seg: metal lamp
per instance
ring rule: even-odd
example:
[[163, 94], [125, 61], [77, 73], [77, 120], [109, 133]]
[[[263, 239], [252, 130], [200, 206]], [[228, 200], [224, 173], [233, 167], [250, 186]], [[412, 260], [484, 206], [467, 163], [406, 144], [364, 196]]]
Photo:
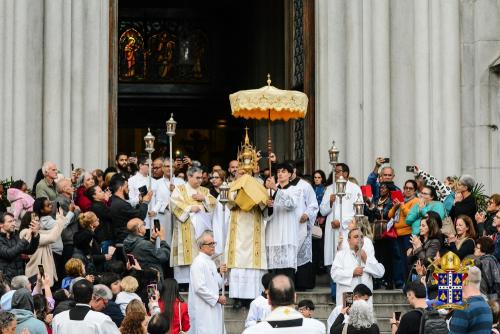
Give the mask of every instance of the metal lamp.
[[355, 211], [355, 215], [354, 215], [357, 220], [362, 218], [363, 216], [364, 218], [364, 206], [365, 204], [361, 196], [358, 194], [357, 200], [353, 203], [354, 211]]
[[335, 145], [335, 141], [332, 142], [332, 147], [328, 150], [329, 156], [330, 161], [329, 162], [333, 167], [334, 169], [335, 167], [335, 166], [338, 162], [339, 152], [338, 148]]
[[148, 128], [148, 132], [144, 138], [145, 144], [145, 150], [148, 154], [149, 177], [149, 187], [147, 188], [151, 189], [151, 179], [152, 167], [151, 154], [155, 151], [154, 147], [155, 137], [151, 134], [150, 129], [151, 128]]
[[170, 181], [172, 184], [173, 180], [173, 171], [174, 169], [172, 155], [173, 151], [172, 147], [173, 143], [173, 137], [176, 133], [176, 126], [177, 122], [173, 119], [173, 113], [171, 113], [171, 117], [170, 118], [166, 123], [166, 133], [169, 138], [169, 148], [170, 168]]
[[340, 197], [341, 197], [345, 196], [346, 186], [347, 181], [342, 175], [335, 181], [336, 185], [336, 195]]

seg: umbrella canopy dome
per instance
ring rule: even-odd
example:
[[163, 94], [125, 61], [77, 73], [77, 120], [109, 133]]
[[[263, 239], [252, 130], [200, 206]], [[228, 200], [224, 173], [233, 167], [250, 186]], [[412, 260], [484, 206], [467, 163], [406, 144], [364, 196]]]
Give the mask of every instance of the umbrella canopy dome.
[[270, 85], [258, 89], [244, 90], [234, 93], [229, 96], [232, 113], [233, 117], [241, 117], [247, 119], [268, 119], [270, 113], [271, 120], [282, 120], [286, 121], [290, 119], [304, 118], [307, 112], [308, 99], [307, 95], [298, 91], [282, 90]]

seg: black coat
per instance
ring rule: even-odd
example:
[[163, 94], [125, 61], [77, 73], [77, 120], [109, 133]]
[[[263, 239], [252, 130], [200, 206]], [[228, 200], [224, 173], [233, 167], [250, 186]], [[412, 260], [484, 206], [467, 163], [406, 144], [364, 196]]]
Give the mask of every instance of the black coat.
[[74, 234], [74, 246], [73, 257], [82, 260], [84, 263], [86, 268], [86, 272], [90, 274], [96, 274], [104, 271], [105, 254], [102, 254], [100, 246], [97, 240], [95, 239], [94, 234], [91, 230], [83, 229]]
[[113, 195], [111, 198], [111, 205], [110, 209], [112, 220], [112, 230], [114, 239], [116, 243], [123, 243], [123, 240], [128, 236], [127, 225], [128, 221], [134, 218], [145, 219], [148, 211], [148, 204], [144, 203], [138, 204], [136, 208], [132, 207], [130, 203], [124, 200], [119, 197]]
[[21, 254], [32, 255], [37, 250], [39, 243], [40, 235], [31, 238], [31, 242], [24, 239], [20, 239], [17, 234], [11, 234], [9, 239], [5, 233], [0, 233], [0, 270], [9, 281], [14, 277], [20, 275], [24, 275], [25, 271], [25, 266], [26, 264]]
[[163, 278], [163, 266], [168, 263], [170, 254], [170, 248], [164, 240], [160, 242], [160, 248], [156, 248], [154, 243], [148, 240], [146, 240], [141, 236], [133, 234], [129, 234], [123, 243], [123, 248], [126, 254], [132, 253], [142, 268], [154, 267], [159, 270]]
[[110, 208], [102, 202], [93, 202], [90, 211], [94, 212], [99, 219], [100, 222], [99, 225], [95, 231], [95, 235], [96, 239], [100, 242], [108, 240], [112, 240], [112, 228], [111, 230], [112, 222], [112, 217]]
[[449, 214], [454, 222], [459, 215], [465, 215], [469, 216], [472, 220], [476, 231], [478, 230], [477, 225], [475, 219], [475, 215], [477, 211], [477, 207], [475, 199], [472, 194], [466, 198], [461, 201], [456, 203], [451, 209]]
[[[380, 332], [378, 327], [377, 324], [372, 324], [371, 327], [367, 328], [363, 328], [357, 329], [351, 325], [348, 326], [347, 330], [347, 334], [379, 334]], [[339, 315], [330, 329], [330, 334], [341, 334], [344, 326], [343, 322], [344, 320], [344, 314], [339, 314]]]

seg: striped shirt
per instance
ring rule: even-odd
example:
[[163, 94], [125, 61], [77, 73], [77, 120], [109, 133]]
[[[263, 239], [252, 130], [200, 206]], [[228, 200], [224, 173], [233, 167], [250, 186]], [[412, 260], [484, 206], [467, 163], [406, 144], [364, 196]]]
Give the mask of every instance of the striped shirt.
[[456, 310], [454, 312], [449, 325], [450, 330], [450, 334], [459, 334], [463, 333], [472, 334], [490, 334], [491, 332], [493, 319], [491, 311], [488, 305], [482, 296], [472, 296], [467, 301], [467, 305], [464, 310]]

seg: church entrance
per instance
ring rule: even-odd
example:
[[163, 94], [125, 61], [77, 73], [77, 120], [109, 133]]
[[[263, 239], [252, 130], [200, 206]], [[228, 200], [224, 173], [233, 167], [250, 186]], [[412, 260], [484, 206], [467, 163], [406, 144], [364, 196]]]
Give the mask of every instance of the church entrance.
[[[251, 127], [252, 139], [265, 151], [265, 138], [260, 138], [258, 127], [266, 125], [233, 118], [230, 113], [229, 94], [241, 89], [257, 88], [265, 85], [266, 76], [270, 71], [274, 85], [282, 88], [286, 87], [287, 76], [285, 63], [289, 60], [286, 52], [287, 44], [285, 38], [285, 1], [273, 1], [263, 0], [241, 1], [222, 0], [218, 1], [151, 1], [119, 0], [118, 5], [117, 39], [118, 101], [117, 124], [117, 151], [144, 153], [144, 137], [149, 127], [156, 138], [154, 156], [168, 155], [168, 138], [165, 133], [165, 123], [172, 113], [177, 123], [177, 132], [174, 138], [174, 151], [182, 155], [187, 155], [207, 166], [217, 163], [225, 163], [236, 157], [237, 147], [242, 140], [245, 126]], [[282, 157], [288, 157], [292, 147], [288, 139], [281, 137]]]

